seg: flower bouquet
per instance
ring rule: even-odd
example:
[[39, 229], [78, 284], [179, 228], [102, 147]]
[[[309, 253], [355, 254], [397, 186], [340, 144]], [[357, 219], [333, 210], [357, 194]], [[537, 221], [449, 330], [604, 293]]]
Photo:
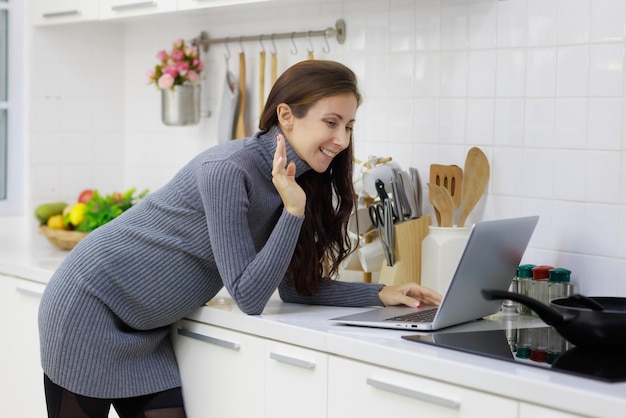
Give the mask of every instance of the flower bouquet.
[[177, 85], [194, 85], [198, 83], [204, 66], [201, 60], [197, 46], [187, 44], [183, 39], [177, 39], [173, 44], [171, 51], [162, 50], [157, 53], [156, 58], [160, 61], [156, 66], [146, 74], [149, 85], [154, 83], [158, 89], [172, 89]]

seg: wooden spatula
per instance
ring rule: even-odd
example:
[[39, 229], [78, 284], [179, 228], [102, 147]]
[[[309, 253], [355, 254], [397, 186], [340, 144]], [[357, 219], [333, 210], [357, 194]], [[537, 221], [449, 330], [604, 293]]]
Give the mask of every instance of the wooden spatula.
[[429, 191], [429, 199], [435, 208], [439, 212], [441, 220], [439, 223], [439, 227], [452, 227], [454, 208], [454, 204], [453, 199], [448, 190], [442, 186], [437, 185], [433, 183], [428, 183]]
[[472, 147], [467, 153], [464, 169], [461, 202], [461, 211], [459, 219], [457, 223], [458, 227], [463, 227], [468, 216], [478, 202], [485, 191], [489, 180], [490, 172], [490, 167], [487, 158], [482, 150], [477, 147]]
[[[454, 207], [453, 211], [460, 206], [461, 200], [463, 177], [463, 171], [458, 165], [452, 165], [430, 164], [430, 177], [429, 179], [430, 183], [446, 188], [452, 197], [454, 203]], [[435, 213], [438, 223], [441, 223], [440, 214], [435, 207]]]

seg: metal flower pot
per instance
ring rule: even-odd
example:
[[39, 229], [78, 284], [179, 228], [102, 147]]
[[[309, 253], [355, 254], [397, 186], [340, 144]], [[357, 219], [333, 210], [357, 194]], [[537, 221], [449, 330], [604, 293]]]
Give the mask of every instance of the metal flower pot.
[[195, 125], [199, 123], [200, 119], [200, 103], [201, 93], [200, 85], [186, 86], [188, 85], [177, 85], [172, 89], [165, 89], [161, 90], [162, 98], [162, 120], [165, 125], [172, 126], [178, 126]]

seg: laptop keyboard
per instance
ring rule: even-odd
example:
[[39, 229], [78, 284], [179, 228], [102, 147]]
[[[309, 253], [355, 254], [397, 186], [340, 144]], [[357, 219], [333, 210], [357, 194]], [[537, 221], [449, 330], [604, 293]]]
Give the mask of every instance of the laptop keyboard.
[[385, 321], [402, 322], [419, 322], [417, 323], [431, 322], [433, 321], [437, 311], [437, 308], [421, 310], [386, 319]]

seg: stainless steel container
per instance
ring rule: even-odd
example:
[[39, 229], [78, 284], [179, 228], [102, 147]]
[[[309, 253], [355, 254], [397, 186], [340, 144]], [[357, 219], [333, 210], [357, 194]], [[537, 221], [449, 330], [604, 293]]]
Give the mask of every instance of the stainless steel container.
[[199, 123], [200, 119], [200, 106], [201, 92], [200, 85], [187, 86], [185, 85], [177, 85], [172, 89], [165, 89], [161, 90], [162, 98], [162, 120], [165, 125], [172, 126], [178, 126], [195, 125]]

